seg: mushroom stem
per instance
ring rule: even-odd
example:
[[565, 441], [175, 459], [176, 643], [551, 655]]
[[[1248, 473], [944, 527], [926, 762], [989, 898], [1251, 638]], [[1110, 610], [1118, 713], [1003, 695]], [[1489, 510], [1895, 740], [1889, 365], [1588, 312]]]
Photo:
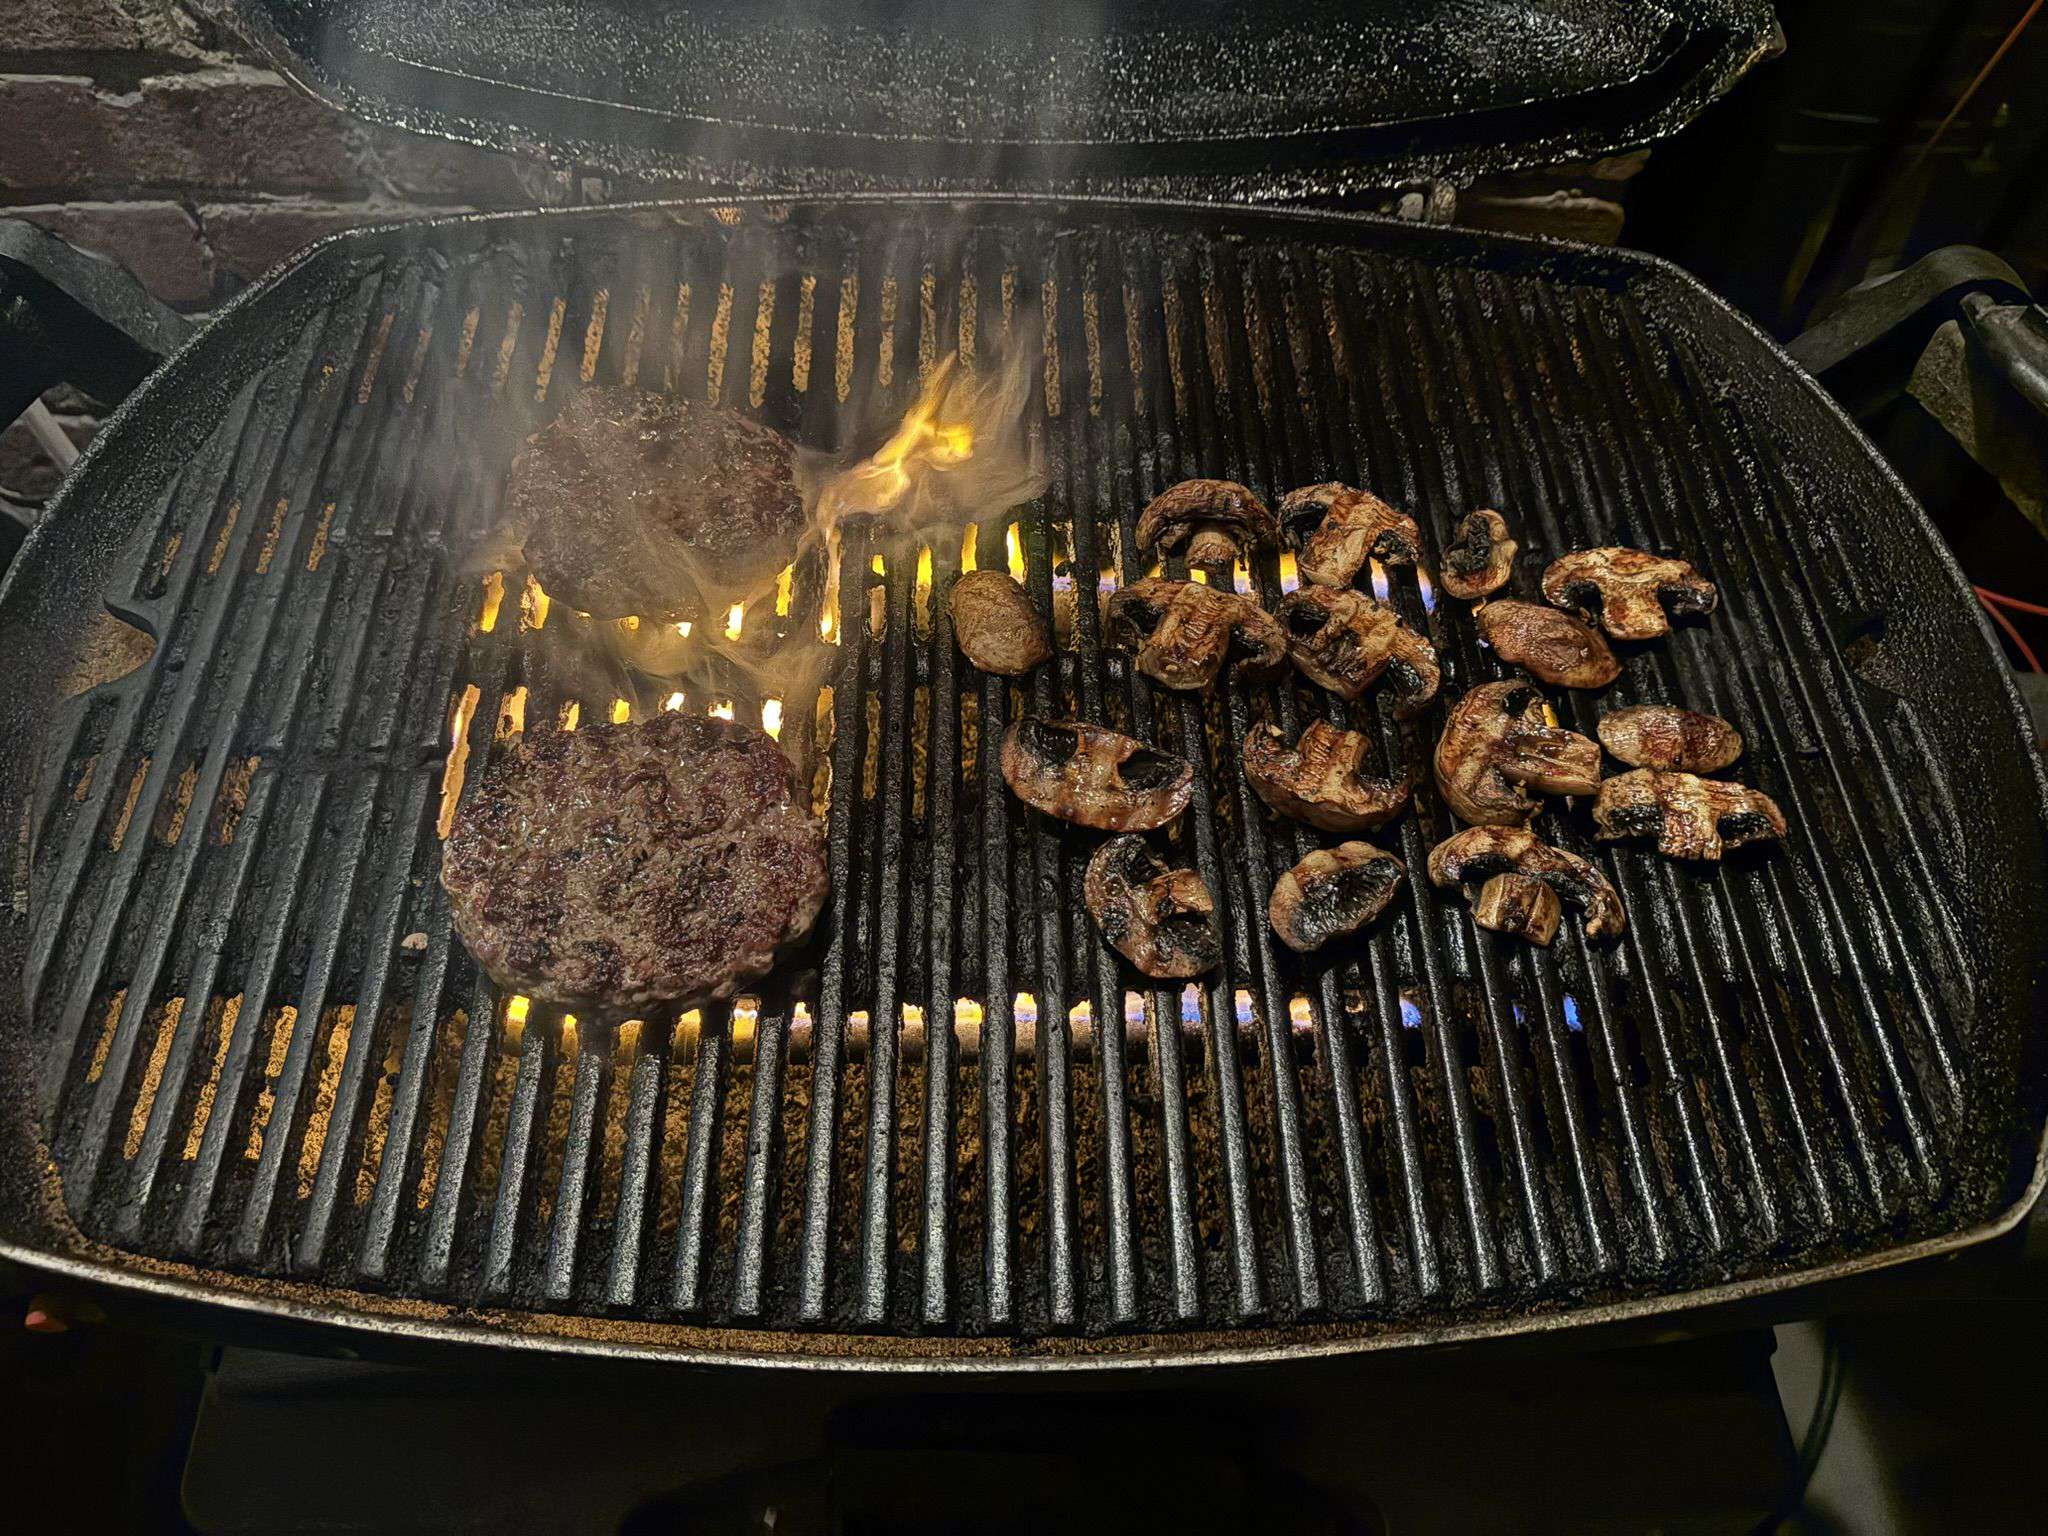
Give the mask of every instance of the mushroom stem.
[[1497, 932], [1516, 934], [1541, 947], [1552, 942], [1561, 920], [1561, 904], [1557, 893], [1544, 880], [1511, 872], [1495, 875], [1484, 883], [1474, 908], [1474, 918], [1479, 926]]
[[1213, 573], [1219, 568], [1227, 574], [1232, 569], [1238, 550], [1237, 540], [1227, 526], [1219, 524], [1203, 524], [1194, 529], [1188, 544], [1187, 554], [1190, 565]]

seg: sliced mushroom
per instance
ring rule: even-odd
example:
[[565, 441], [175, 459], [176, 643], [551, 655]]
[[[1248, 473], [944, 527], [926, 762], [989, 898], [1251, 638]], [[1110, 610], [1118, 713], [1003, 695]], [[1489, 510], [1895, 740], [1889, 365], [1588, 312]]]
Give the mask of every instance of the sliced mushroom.
[[1251, 597], [1193, 582], [1148, 577], [1109, 594], [1103, 605], [1106, 637], [1111, 644], [1136, 652], [1137, 670], [1170, 688], [1189, 691], [1204, 688], [1214, 680], [1228, 655], [1235, 654], [1241, 671], [1269, 676], [1286, 658], [1286, 636], [1279, 623]]
[[1549, 794], [1592, 794], [1600, 782], [1600, 749], [1591, 739], [1549, 724], [1541, 691], [1526, 682], [1511, 680], [1484, 684], [1468, 693], [1452, 708], [1434, 756], [1435, 780], [1446, 803], [1461, 820], [1476, 825], [1515, 825], [1527, 822], [1541, 806], [1526, 790]]
[[1385, 564], [1414, 564], [1420, 557], [1420, 534], [1415, 520], [1393, 508], [1369, 492], [1333, 481], [1291, 491], [1280, 501], [1279, 518], [1289, 541], [1298, 550], [1298, 567], [1304, 583], [1346, 588], [1372, 557]]
[[1551, 603], [1590, 616], [1597, 609], [1601, 626], [1613, 637], [1626, 640], [1647, 640], [1669, 633], [1666, 607], [1673, 613], [1709, 613], [1718, 603], [1718, 589], [1686, 561], [1622, 547], [1602, 547], [1568, 554], [1550, 564], [1541, 581], [1544, 593]]
[[1624, 707], [1601, 715], [1597, 728], [1600, 741], [1615, 758], [1634, 767], [1702, 774], [1726, 769], [1742, 755], [1743, 739], [1730, 723], [1719, 717], [1668, 705], [1654, 704]]
[[1593, 812], [1598, 837], [1605, 841], [1654, 835], [1660, 853], [1677, 859], [1718, 860], [1724, 848], [1786, 835], [1786, 821], [1778, 805], [1767, 795], [1738, 783], [1700, 778], [1690, 773], [1636, 769], [1601, 782]]
[[1385, 672], [1392, 676], [1399, 699], [1398, 711], [1406, 716], [1422, 709], [1435, 697], [1441, 678], [1437, 655], [1430, 642], [1406, 627], [1392, 608], [1346, 587], [1304, 586], [1283, 598], [1275, 614], [1286, 632], [1290, 656], [1303, 673], [1344, 700], [1356, 699]]
[[1311, 853], [1277, 880], [1269, 901], [1269, 923], [1277, 937], [1296, 951], [1309, 952], [1334, 939], [1357, 931], [1377, 918], [1390, 904], [1405, 868], [1396, 856], [1366, 842], [1352, 841]]
[[1493, 931], [1518, 935], [1539, 946], [1549, 946], [1561, 921], [1561, 903], [1556, 891], [1536, 876], [1509, 872], [1495, 875], [1485, 882], [1474, 904], [1474, 920], [1479, 926]]
[[1109, 943], [1141, 972], [1154, 978], [1183, 978], [1198, 975], [1216, 966], [1222, 954], [1212, 895], [1196, 870], [1171, 868], [1157, 857], [1139, 835], [1127, 834], [1106, 841], [1089, 860], [1084, 879], [1084, 902]]
[[[1617, 892], [1597, 868], [1580, 856], [1545, 844], [1524, 827], [1468, 827], [1437, 845], [1429, 859], [1430, 878], [1438, 887], [1482, 885], [1503, 873], [1536, 878], [1551, 886], [1563, 900], [1581, 910], [1586, 936], [1599, 939], [1622, 933], [1627, 921]], [[1516, 898], [1511, 888], [1496, 895], [1504, 904]]]
[[1006, 782], [1024, 803], [1058, 819], [1108, 831], [1145, 831], [1163, 826], [1184, 811], [1192, 790], [1192, 765], [1113, 731], [1082, 723], [1024, 717], [1012, 723], [1004, 735], [999, 762]]
[[1440, 583], [1451, 596], [1472, 602], [1490, 595], [1508, 582], [1519, 545], [1510, 535], [1508, 525], [1499, 512], [1483, 508], [1467, 514], [1454, 528], [1451, 541], [1441, 557]]
[[1274, 810], [1329, 832], [1357, 832], [1382, 825], [1400, 813], [1410, 800], [1411, 786], [1406, 780], [1373, 776], [1367, 769], [1369, 741], [1362, 733], [1340, 729], [1320, 720], [1308, 724], [1295, 747], [1288, 747], [1280, 730], [1270, 725], [1256, 728], [1246, 736], [1244, 751], [1245, 776], [1259, 797]]
[[1606, 687], [1620, 675], [1621, 665], [1600, 633], [1576, 618], [1556, 609], [1512, 599], [1500, 599], [1480, 605], [1473, 613], [1479, 636], [1504, 660], [1523, 667], [1539, 680], [1557, 686], [1588, 690]]
[[973, 665], [984, 672], [1020, 677], [1050, 657], [1052, 650], [1041, 619], [1021, 585], [1005, 571], [982, 569], [960, 575], [948, 596], [948, 608], [959, 647]]
[[1187, 559], [1196, 566], [1233, 562], [1241, 549], [1248, 556], [1254, 549], [1276, 545], [1281, 531], [1273, 513], [1252, 490], [1236, 482], [1194, 478], [1172, 486], [1151, 501], [1140, 516], [1134, 533], [1139, 549], [1170, 551], [1186, 544]]

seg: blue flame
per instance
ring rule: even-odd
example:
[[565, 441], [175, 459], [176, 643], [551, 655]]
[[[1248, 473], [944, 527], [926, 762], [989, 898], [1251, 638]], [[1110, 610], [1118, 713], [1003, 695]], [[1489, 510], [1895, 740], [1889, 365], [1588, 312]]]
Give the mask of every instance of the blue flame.
[[1400, 998], [1401, 1020], [1404, 1028], [1420, 1029], [1423, 1022], [1423, 1013], [1418, 1003], [1404, 993]]
[[1567, 1028], [1574, 1031], [1582, 1031], [1583, 1027], [1580, 1017], [1577, 999], [1567, 992], [1563, 999], [1563, 1015]]

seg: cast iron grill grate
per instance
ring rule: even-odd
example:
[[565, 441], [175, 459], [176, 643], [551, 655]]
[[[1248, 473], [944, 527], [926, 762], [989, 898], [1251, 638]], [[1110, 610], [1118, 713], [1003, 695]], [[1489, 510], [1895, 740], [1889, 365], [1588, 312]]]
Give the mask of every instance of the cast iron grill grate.
[[[328, 250], [341, 272], [138, 527], [105, 602], [159, 636], [150, 661], [66, 706], [34, 811], [28, 989], [64, 1201], [86, 1234], [126, 1253], [473, 1307], [746, 1329], [1022, 1337], [1362, 1321], [1431, 1324], [1794, 1269], [1993, 1211], [2007, 1173], [1976, 1127], [2012, 1090], [1969, 1051], [1982, 964], [1951, 867], [1963, 828], [1913, 711], [1859, 676], [1881, 606], [1833, 499], [1879, 477], [1853, 450], [1779, 443], [1648, 269], [1497, 244], [1448, 262], [1375, 247], [1372, 226], [1214, 228], [1167, 217], [877, 207], [492, 223]], [[1621, 944], [1535, 951], [1483, 935], [1422, 873], [1447, 819], [1431, 791], [1380, 839], [1408, 862], [1406, 891], [1367, 942], [1324, 962], [1274, 952], [1264, 892], [1313, 840], [1251, 799], [1233, 765], [1250, 724], [1350, 716], [1394, 763], [1422, 768], [1441, 719], [1232, 681], [1207, 698], [1159, 694], [1100, 646], [1092, 594], [1127, 560], [1136, 512], [1163, 485], [1194, 474], [1242, 479], [1268, 493], [1330, 477], [1371, 486], [1418, 515], [1431, 546], [1473, 505], [1505, 508], [1526, 548], [1520, 591], [1558, 550], [1613, 541], [1685, 552], [1722, 585], [1721, 613], [1631, 656], [1612, 701], [1671, 699], [1730, 717], [1752, 745], [1742, 772], [1787, 808], [1787, 845], [1701, 873], [1634, 848], [1598, 850], [1632, 917]], [[741, 649], [784, 637], [827, 646], [826, 694], [775, 697], [744, 667], [706, 659], [680, 683], [589, 690], [550, 639], [588, 620], [486, 579], [466, 535], [489, 520], [513, 442], [588, 383], [627, 380], [741, 406], [823, 448], [891, 423], [946, 352], [985, 362], [999, 344], [1028, 349], [1052, 486], [1015, 524], [1028, 590], [1071, 615], [1059, 661], [1015, 688], [955, 656], [943, 607], [960, 540], [902, 549], [846, 538], [836, 633], [818, 642], [823, 569], [800, 564], [784, 612], [765, 599], [743, 617]], [[835, 871], [813, 977], [747, 1005], [599, 1030], [499, 998], [449, 933], [435, 834], [453, 727], [472, 787], [501, 734], [667, 705], [781, 710], [783, 742], [824, 791]], [[1227, 968], [1186, 992], [1131, 990], [1080, 908], [1085, 842], [1007, 796], [987, 744], [1022, 709], [1104, 720], [1193, 755], [1202, 767], [1181, 836], [1225, 908]], [[1392, 599], [1443, 651], [1446, 701], [1500, 669], [1412, 570], [1392, 572]], [[1583, 817], [1548, 813], [1543, 836], [1593, 854]], [[1005, 557], [1001, 517], [976, 529], [979, 561]], [[1589, 732], [1595, 709], [1576, 694], [1558, 708]], [[1271, 560], [1242, 577], [1278, 598]]]

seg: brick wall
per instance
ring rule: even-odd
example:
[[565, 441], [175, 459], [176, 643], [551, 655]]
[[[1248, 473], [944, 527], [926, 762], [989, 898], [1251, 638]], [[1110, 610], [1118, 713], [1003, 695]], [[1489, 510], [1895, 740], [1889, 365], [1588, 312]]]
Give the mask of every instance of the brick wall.
[[256, 62], [233, 37], [168, 0], [0, 0], [0, 213], [32, 220], [122, 262], [163, 300], [184, 309], [208, 308], [310, 239], [342, 227], [466, 208], [515, 206], [539, 200], [521, 186], [519, 167], [507, 157], [363, 126], [313, 100]]

